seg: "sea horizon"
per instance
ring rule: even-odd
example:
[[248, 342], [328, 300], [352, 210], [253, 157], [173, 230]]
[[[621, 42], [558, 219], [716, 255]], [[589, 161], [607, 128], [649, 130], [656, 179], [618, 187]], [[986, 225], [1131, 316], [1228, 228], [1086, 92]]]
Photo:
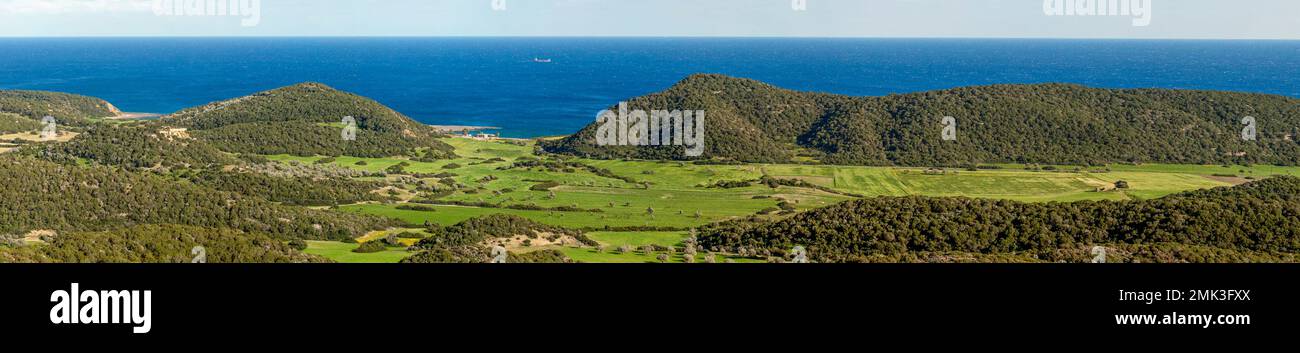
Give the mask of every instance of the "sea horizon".
[[496, 126], [506, 138], [567, 135], [593, 121], [598, 111], [628, 99], [661, 91], [691, 74], [714, 73], [758, 80], [788, 89], [858, 96], [883, 96], [961, 87], [1003, 84], [1068, 83], [1103, 88], [1161, 88], [1245, 92], [1300, 97], [1300, 45], [1300, 41], [1277, 39], [1179, 39], [816, 37], [629, 37], [481, 36], [287, 37], [0, 37], [0, 50], [15, 54], [0, 60], [0, 89], [48, 90], [88, 95], [106, 99], [124, 111], [168, 114], [178, 110], [303, 82], [318, 82], [376, 100], [429, 125]]

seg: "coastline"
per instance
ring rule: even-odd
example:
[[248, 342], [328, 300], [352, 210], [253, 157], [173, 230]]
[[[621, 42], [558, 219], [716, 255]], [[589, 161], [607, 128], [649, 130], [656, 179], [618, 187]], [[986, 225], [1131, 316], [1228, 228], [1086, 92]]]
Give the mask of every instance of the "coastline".
[[163, 114], [151, 113], [129, 112], [122, 112], [115, 116], [102, 118], [105, 120], [118, 120], [122, 121], [133, 120], [152, 120], [157, 119], [163, 116]]
[[483, 126], [455, 125], [428, 125], [442, 132], [454, 133], [463, 132], [471, 132], [489, 130], [499, 130], [503, 129], [499, 127]]

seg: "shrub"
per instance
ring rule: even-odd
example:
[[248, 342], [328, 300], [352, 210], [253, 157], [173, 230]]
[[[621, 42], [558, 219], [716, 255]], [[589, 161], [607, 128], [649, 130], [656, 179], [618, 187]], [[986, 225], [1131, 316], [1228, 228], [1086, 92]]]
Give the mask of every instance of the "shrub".
[[435, 212], [436, 208], [430, 206], [420, 205], [404, 204], [396, 207], [396, 209], [403, 210], [415, 211], [430, 212]]
[[362, 243], [358, 248], [353, 250], [354, 253], [373, 253], [385, 251], [388, 248], [382, 242], [378, 241], [369, 241], [371, 242]]
[[542, 183], [536, 184], [531, 187], [530, 186], [530, 190], [535, 191], [549, 191], [552, 189], [561, 185], [560, 183], [553, 181], [548, 181]]
[[406, 239], [422, 239], [426, 236], [420, 233], [412, 232], [406, 231], [408, 232], [402, 232], [395, 235], [397, 238]]

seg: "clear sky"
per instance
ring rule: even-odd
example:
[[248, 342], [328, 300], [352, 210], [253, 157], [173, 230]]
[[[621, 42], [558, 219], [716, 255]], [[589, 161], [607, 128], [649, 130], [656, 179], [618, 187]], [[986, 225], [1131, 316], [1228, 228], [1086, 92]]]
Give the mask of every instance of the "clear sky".
[[[1148, 26], [1135, 26], [1134, 16], [1047, 16], [1043, 0], [806, 0], [805, 11], [796, 11], [791, 0], [260, 0], [260, 16], [167, 16], [154, 13], [154, 0], [0, 0], [0, 36], [501, 36], [797, 36], [820, 37], [968, 37], [1300, 39], [1300, 0], [1131, 0], [1152, 2]], [[494, 2], [504, 2], [504, 10], [494, 10]], [[1067, 0], [1108, 2], [1129, 0]]]

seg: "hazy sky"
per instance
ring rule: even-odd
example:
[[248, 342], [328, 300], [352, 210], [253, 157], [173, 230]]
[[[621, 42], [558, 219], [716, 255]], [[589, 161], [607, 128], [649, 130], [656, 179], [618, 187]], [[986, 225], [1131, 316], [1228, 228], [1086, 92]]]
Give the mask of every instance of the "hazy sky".
[[[181, 16], [156, 14], [153, 0], [0, 0], [0, 36], [805, 36], [828, 37], [1043, 37], [1066, 38], [1221, 38], [1300, 39], [1300, 0], [1131, 0], [1151, 2], [1148, 26], [1134, 26], [1136, 16], [1047, 16], [1043, 0], [806, 0], [805, 11], [796, 11], [791, 0], [494, 0], [504, 3], [504, 10], [495, 10], [493, 0], [260, 0], [259, 16]], [[258, 0], [206, 0], [212, 2], [250, 2]], [[1069, 0], [1102, 2], [1130, 0]]]

